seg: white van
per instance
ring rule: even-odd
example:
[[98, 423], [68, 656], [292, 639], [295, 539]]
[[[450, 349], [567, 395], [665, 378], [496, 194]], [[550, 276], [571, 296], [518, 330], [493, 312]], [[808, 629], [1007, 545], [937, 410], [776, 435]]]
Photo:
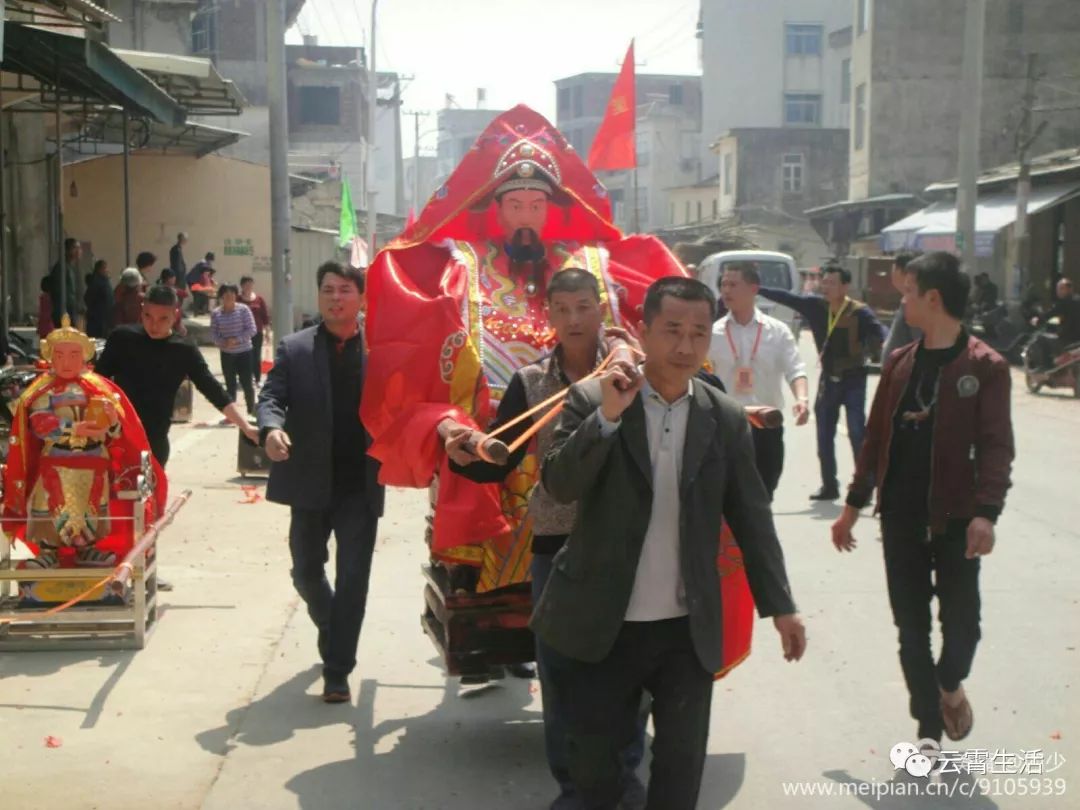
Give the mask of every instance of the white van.
[[[800, 277], [793, 259], [790, 255], [777, 252], [752, 250], [718, 252], [710, 255], [700, 263], [697, 272], [698, 279], [711, 288], [720, 297], [720, 281], [726, 266], [733, 263], [752, 263], [758, 272], [762, 286], [776, 288], [795, 293], [801, 292]], [[797, 336], [799, 332], [798, 316], [791, 309], [758, 296], [757, 305], [763, 312], [785, 322]]]

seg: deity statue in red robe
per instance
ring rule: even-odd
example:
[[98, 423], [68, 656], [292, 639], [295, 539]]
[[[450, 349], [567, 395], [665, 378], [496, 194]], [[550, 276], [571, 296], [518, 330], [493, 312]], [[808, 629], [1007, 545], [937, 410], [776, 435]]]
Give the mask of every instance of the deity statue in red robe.
[[35, 553], [24, 568], [50, 568], [66, 565], [82, 567], [112, 567], [134, 543], [131, 502], [119, 502], [114, 499], [119, 488], [134, 488], [134, 478], [149, 471], [155, 485], [153, 502], [147, 506], [147, 519], [154, 520], [166, 501], [166, 484], [161, 468], [142, 454], [150, 449], [143, 427], [123, 392], [110, 382], [87, 369], [95, 351], [94, 341], [72, 327], [65, 315], [64, 323], [42, 341], [42, 358], [51, 365], [19, 398], [14, 415], [8, 462], [4, 470], [3, 520], [6, 530], [23, 540]]
[[[547, 281], [557, 271], [573, 266], [591, 272], [598, 281], [605, 320], [610, 327], [639, 323], [646, 289], [657, 277], [687, 274], [667, 248], [653, 236], [625, 235], [612, 223], [608, 193], [563, 136], [544, 117], [521, 105], [495, 118], [445, 183], [435, 192], [416, 221], [376, 256], [368, 270], [366, 332], [369, 352], [360, 416], [373, 439], [370, 453], [382, 463], [381, 481], [389, 486], [432, 487], [434, 516], [429, 548], [435, 561], [476, 567], [478, 593], [526, 582], [530, 563], [531, 526], [527, 509], [529, 494], [538, 479], [538, 460], [531, 451], [503, 484], [478, 484], [450, 473], [440, 426], [446, 418], [482, 430], [489, 424], [514, 371], [546, 354], [555, 344], [544, 307]], [[736, 545], [724, 542], [719, 563], [725, 575], [725, 615], [734, 622], [725, 631], [725, 669], [744, 659], [749, 647], [752, 604]]]

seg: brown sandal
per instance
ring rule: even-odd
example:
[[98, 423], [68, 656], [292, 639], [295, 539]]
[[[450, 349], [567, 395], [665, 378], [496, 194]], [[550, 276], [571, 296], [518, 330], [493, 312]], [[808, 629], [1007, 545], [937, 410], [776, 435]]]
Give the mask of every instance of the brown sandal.
[[973, 726], [973, 710], [966, 696], [957, 707], [950, 707], [943, 698], [940, 705], [946, 735], [953, 741], [960, 741], [968, 736]]

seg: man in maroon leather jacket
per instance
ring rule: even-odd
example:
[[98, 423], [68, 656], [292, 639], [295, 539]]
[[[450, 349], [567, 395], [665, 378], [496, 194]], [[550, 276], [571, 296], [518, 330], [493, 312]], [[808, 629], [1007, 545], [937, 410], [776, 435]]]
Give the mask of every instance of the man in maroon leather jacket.
[[[953, 741], [968, 735], [974, 716], [961, 683], [969, 674], [980, 632], [979, 558], [993, 551], [995, 522], [1004, 505], [1014, 451], [1010, 409], [1010, 371], [1007, 362], [983, 342], [967, 334], [961, 323], [970, 284], [954, 255], [936, 251], [909, 263], [903, 306], [909, 323], [923, 330], [923, 340], [895, 351], [884, 366], [844, 512], [832, 527], [833, 543], [841, 551], [854, 549], [851, 527], [877, 487], [890, 603], [899, 632], [901, 664], [910, 695], [911, 714], [918, 723], [918, 737], [940, 741], [943, 730]], [[931, 598], [938, 595], [943, 641], [941, 656], [935, 665], [931, 652]]]

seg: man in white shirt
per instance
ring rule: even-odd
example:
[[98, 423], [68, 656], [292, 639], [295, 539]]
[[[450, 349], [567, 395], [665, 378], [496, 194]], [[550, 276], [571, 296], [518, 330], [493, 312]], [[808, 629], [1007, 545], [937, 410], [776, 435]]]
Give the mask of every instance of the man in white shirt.
[[[714, 324], [709, 356], [713, 372], [723, 383], [728, 394], [741, 404], [770, 406], [782, 411], [785, 405], [783, 389], [786, 383], [796, 400], [792, 411], [796, 426], [806, 425], [809, 417], [807, 372], [791, 330], [786, 324], [761, 312], [755, 305], [761, 278], [751, 262], [727, 265], [721, 280], [720, 293], [729, 313]], [[781, 476], [784, 459], [783, 428], [765, 429], [753, 428], [753, 436], [757, 466], [771, 500]]]

